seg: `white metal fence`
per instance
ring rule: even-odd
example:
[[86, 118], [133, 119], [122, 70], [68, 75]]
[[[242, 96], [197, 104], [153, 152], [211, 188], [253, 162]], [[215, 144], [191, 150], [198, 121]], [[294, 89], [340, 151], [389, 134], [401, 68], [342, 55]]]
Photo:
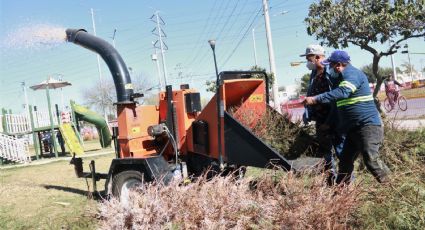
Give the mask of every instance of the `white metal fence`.
[[25, 138], [18, 138], [11, 136], [0, 134], [0, 157], [1, 157], [8, 160], [17, 162], [22, 163], [27, 163], [31, 162], [31, 158], [29, 154], [29, 149], [28, 140]]
[[26, 115], [20, 114], [6, 114], [5, 117], [6, 127], [7, 133], [12, 134], [19, 134], [31, 132], [31, 127], [29, 119]]
[[3, 133], [4, 132], [3, 127], [3, 115], [0, 115], [0, 133]]
[[[31, 133], [31, 125], [29, 117], [25, 114], [5, 114], [3, 120], [3, 115], [0, 115], [0, 133], [16, 134]], [[33, 111], [34, 128], [49, 127], [50, 125], [50, 119], [48, 111]], [[52, 115], [54, 125], [58, 125], [58, 120], [57, 116]], [[5, 122], [5, 127], [3, 127], [3, 122]]]
[[[35, 128], [47, 127], [50, 126], [50, 119], [48, 111], [34, 111], [33, 114], [34, 124]], [[56, 126], [58, 124], [58, 120], [57, 116], [54, 115], [52, 111], [53, 122]]]

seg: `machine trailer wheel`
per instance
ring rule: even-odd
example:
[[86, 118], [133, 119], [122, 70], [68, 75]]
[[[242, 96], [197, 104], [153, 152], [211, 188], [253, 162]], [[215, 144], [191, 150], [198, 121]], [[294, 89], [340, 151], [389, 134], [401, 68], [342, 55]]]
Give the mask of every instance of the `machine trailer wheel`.
[[113, 177], [112, 190], [112, 195], [120, 200], [122, 203], [127, 204], [129, 203], [129, 192], [130, 190], [135, 188], [143, 183], [144, 179], [143, 175], [141, 172], [133, 170], [128, 170], [117, 174]]

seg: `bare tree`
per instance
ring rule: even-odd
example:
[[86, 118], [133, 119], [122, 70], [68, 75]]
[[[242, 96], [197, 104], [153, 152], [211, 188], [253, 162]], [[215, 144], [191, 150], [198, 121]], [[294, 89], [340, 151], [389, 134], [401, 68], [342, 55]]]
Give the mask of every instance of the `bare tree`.
[[[108, 116], [115, 114], [116, 109], [114, 104], [116, 101], [116, 93], [115, 86], [113, 82], [112, 78], [108, 78], [108, 80], [98, 81], [93, 85], [83, 90], [83, 95], [85, 100], [85, 104], [99, 113], [103, 113], [104, 110]], [[139, 75], [132, 78], [133, 87], [135, 92], [139, 93], [143, 93], [145, 96], [141, 98], [137, 99], [140, 104], [145, 104], [145, 98], [147, 98], [149, 102], [153, 100], [150, 99], [153, 90], [158, 89], [158, 86], [153, 86], [151, 82], [147, 79], [149, 78]]]

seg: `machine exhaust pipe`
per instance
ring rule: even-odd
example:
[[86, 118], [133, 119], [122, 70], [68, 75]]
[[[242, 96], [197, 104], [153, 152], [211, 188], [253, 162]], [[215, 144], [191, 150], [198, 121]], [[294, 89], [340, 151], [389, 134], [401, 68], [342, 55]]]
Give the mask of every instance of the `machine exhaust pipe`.
[[72, 42], [90, 50], [100, 55], [107, 65], [112, 75], [114, 82], [116, 90], [117, 98], [117, 104], [125, 104], [134, 103], [133, 98], [133, 88], [130, 76], [127, 67], [122, 58], [115, 48], [107, 42], [100, 38], [90, 34], [84, 29], [67, 29], [66, 32], [68, 42]]

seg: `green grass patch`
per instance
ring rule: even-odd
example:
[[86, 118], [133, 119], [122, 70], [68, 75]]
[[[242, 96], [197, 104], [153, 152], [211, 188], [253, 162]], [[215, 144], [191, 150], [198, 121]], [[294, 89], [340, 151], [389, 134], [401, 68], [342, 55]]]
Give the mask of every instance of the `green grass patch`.
[[[402, 95], [408, 99], [415, 98], [421, 98], [425, 97], [425, 88], [423, 87], [421, 88], [405, 89], [401, 89], [400, 94], [401, 95]], [[377, 96], [379, 99], [379, 100], [383, 101], [386, 97], [385, 91], [380, 91]]]
[[[85, 180], [76, 177], [72, 165], [67, 161], [60, 161], [47, 164], [17, 168], [0, 170], [0, 229], [95, 229], [97, 223], [94, 217], [97, 209], [97, 201], [92, 200], [87, 194], [88, 189]], [[99, 172], [107, 172], [111, 161], [114, 155], [109, 153], [108, 155], [84, 159], [85, 172], [88, 170], [88, 164], [92, 158], [96, 160], [96, 167]], [[104, 186], [104, 181], [98, 182], [98, 189], [103, 190]], [[91, 181], [89, 180], [90, 191], [91, 189]]]
[[406, 131], [400, 131], [393, 129], [386, 129], [385, 141], [381, 150], [381, 157], [388, 164], [392, 171], [392, 181], [388, 184], [382, 185], [378, 184], [369, 174], [363, 170], [356, 172], [359, 180], [366, 192], [362, 194], [360, 201], [362, 203], [353, 215], [352, 219], [353, 221], [352, 225], [360, 229], [425, 229], [425, 146], [423, 142], [425, 139], [425, 130], [412, 132]]

